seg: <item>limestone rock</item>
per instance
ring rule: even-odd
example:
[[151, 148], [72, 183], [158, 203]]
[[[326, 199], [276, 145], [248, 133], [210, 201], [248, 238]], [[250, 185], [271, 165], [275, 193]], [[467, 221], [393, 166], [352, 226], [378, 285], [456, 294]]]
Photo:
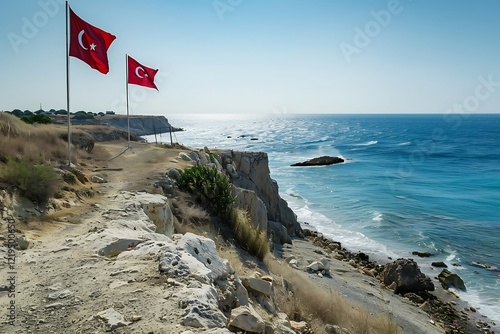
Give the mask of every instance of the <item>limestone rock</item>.
[[297, 322], [293, 321], [290, 321], [291, 327], [291, 329], [299, 333], [304, 333], [307, 331], [308, 327], [307, 323], [304, 321]]
[[101, 312], [97, 313], [96, 317], [106, 321], [107, 325], [109, 331], [112, 331], [118, 328], [123, 327], [124, 327], [130, 324], [130, 322], [126, 322], [123, 316], [112, 308], [107, 309]]
[[216, 249], [214, 241], [208, 238], [196, 235], [192, 233], [186, 233], [177, 243], [177, 247], [183, 250], [195, 258], [209, 270], [208, 277], [212, 282], [217, 279], [226, 279], [230, 274], [234, 273], [234, 269], [232, 268], [227, 260], [220, 257]]
[[121, 192], [115, 199], [115, 201], [120, 201], [127, 211], [137, 211], [141, 209], [157, 228], [153, 231], [171, 237], [174, 231], [173, 222], [173, 214], [168, 204], [168, 199], [164, 196], [156, 194], [151, 194], [143, 192], [137, 192], [133, 193], [129, 192]]
[[194, 160], [189, 156], [189, 155], [184, 152], [180, 152], [178, 155], [178, 157], [182, 160], [190, 162]]
[[268, 230], [268, 234], [270, 235], [273, 242], [278, 243], [283, 245], [284, 243], [292, 244], [292, 240], [285, 226], [277, 222], [275, 222], [270, 220], [267, 222]]
[[249, 306], [242, 306], [232, 310], [229, 323], [229, 328], [235, 328], [243, 331], [255, 333], [260, 333], [264, 332], [265, 328], [265, 324], [261, 317]]
[[277, 318], [274, 322], [274, 326], [275, 324], [276, 328], [280, 328], [285, 327], [291, 329], [291, 324], [287, 314], [283, 313], [279, 313], [277, 314]]
[[159, 269], [160, 273], [172, 278], [183, 278], [188, 276], [192, 276], [202, 283], [209, 283], [210, 281], [207, 276], [210, 271], [202, 264], [197, 260], [191, 256], [183, 256], [184, 254], [177, 252], [165, 251], [160, 257]]
[[399, 293], [403, 294], [407, 292], [434, 291], [434, 286], [431, 280], [421, 272], [416, 262], [411, 259], [399, 259], [387, 264], [384, 268], [381, 274], [381, 279], [386, 286], [390, 286], [392, 283], [396, 283], [395, 293]]
[[64, 289], [62, 284], [60, 283], [56, 283], [48, 287], [48, 290], [52, 292], [48, 294], [48, 299], [51, 300], [63, 299], [71, 296], [74, 294], [68, 289]]
[[251, 292], [255, 295], [259, 295], [270, 296], [272, 293], [272, 283], [268, 281], [257, 278], [253, 278], [249, 277], [251, 278], [242, 278], [241, 280], [246, 289]]
[[447, 289], [452, 286], [453, 286], [458, 289], [465, 290], [466, 290], [465, 284], [460, 276], [446, 269], [443, 269], [441, 273], [439, 274], [438, 278], [444, 288]]
[[53, 300], [62, 299], [72, 296], [74, 294], [68, 289], [64, 289], [62, 290], [56, 291], [52, 293], [49, 294], [48, 297], [49, 300]]
[[216, 289], [212, 286], [205, 284], [200, 288], [185, 288], [176, 293], [175, 297], [179, 299], [179, 306], [187, 311], [181, 320], [182, 325], [199, 328], [210, 328], [225, 327], [226, 325], [227, 319], [218, 307], [218, 297]]
[[330, 260], [328, 258], [324, 257], [325, 258], [321, 258], [321, 260], [320, 260], [322, 264], [324, 269], [323, 269], [326, 275], [330, 275]]
[[323, 264], [319, 261], [315, 261], [313, 262], [307, 266], [307, 270], [312, 272], [316, 272], [324, 270], [324, 268]]
[[264, 203], [257, 195], [255, 191], [233, 186], [232, 190], [231, 195], [236, 197], [234, 204], [237, 207], [247, 211], [251, 222], [256, 228], [259, 228], [264, 231], [267, 231], [268, 221], [267, 215], [268, 217], [267, 209]]
[[[287, 203], [279, 195], [278, 183], [272, 179], [271, 180], [267, 153], [261, 152], [243, 152], [229, 151], [221, 154], [222, 165], [224, 168], [229, 164], [234, 164], [239, 172], [240, 177], [232, 181], [234, 186], [255, 192], [256, 196], [262, 201], [267, 211], [267, 219], [281, 224], [286, 227], [289, 236], [301, 236], [302, 230], [295, 214], [289, 207]], [[267, 221], [265, 225], [259, 221], [259, 225], [263, 230], [267, 229]], [[243, 205], [243, 208], [251, 206], [249, 205]]]

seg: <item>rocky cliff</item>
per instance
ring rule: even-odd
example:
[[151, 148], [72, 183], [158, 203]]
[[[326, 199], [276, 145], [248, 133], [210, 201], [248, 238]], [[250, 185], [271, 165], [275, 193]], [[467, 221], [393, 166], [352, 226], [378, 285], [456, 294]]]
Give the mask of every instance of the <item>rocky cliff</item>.
[[198, 152], [194, 151], [184, 155], [185, 159], [189, 159], [198, 165], [209, 165], [228, 175], [233, 183], [233, 194], [236, 198], [236, 206], [247, 211], [253, 224], [257, 227], [267, 232], [270, 237], [276, 242], [284, 243], [291, 241], [291, 237], [302, 236], [302, 230], [295, 214], [289, 207], [286, 201], [280, 197], [277, 182], [270, 177], [268, 153], [259, 152], [220, 151], [211, 152], [207, 148]]
[[[172, 127], [167, 118], [163, 116], [130, 116], [130, 128], [131, 134], [138, 136], [143, 136], [169, 132], [171, 127], [173, 131], [179, 131], [182, 129]], [[91, 124], [96, 125], [107, 125], [127, 131], [127, 117], [123, 115], [105, 115], [107, 116], [97, 117], [93, 119], [83, 120], [72, 120], [72, 124], [79, 125]]]

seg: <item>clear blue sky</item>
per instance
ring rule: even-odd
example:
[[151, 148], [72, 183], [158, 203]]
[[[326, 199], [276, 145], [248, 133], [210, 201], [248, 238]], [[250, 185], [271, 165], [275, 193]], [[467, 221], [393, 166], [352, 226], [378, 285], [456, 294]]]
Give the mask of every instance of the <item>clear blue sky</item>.
[[[125, 53], [129, 54], [144, 65], [158, 68], [157, 83], [159, 91], [130, 85], [132, 114], [157, 114], [161, 115], [197, 113], [269, 114], [277, 112], [298, 113], [444, 113], [457, 104], [466, 104], [469, 112], [500, 112], [500, 1], [492, 0], [393, 0], [389, 1], [313, 0], [72, 0], [69, 5], [84, 20], [117, 36], [108, 52], [111, 72], [104, 76], [76, 58], [71, 58], [71, 110], [101, 111], [108, 110], [125, 113]], [[25, 109], [36, 110], [41, 102], [44, 109], [65, 109], [65, 25], [64, 0], [1, 0], [0, 5], [0, 110]]]

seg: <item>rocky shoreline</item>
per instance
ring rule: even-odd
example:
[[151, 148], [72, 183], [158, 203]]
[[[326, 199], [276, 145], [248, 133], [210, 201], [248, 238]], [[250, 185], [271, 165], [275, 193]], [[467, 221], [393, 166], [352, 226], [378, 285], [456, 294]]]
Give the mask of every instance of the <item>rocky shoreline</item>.
[[[469, 334], [480, 333], [494, 333], [491, 328], [495, 323], [482, 316], [471, 306], [462, 301], [453, 300], [458, 298], [456, 295], [450, 294], [441, 285], [437, 285], [435, 293], [431, 292], [435, 289], [433, 285], [431, 289], [416, 289], [410, 292], [398, 291], [398, 287], [391, 281], [384, 281], [384, 271], [391, 264], [381, 265], [374, 261], [370, 261], [369, 256], [361, 252], [356, 253], [348, 250], [342, 246], [340, 242], [335, 241], [314, 230], [304, 229], [304, 233], [305, 239], [315, 245], [320, 247], [336, 259], [348, 263], [365, 275], [376, 278], [384, 283], [385, 287], [404, 298], [410, 300], [415, 306], [429, 314], [433, 321], [440, 323], [445, 329], [447, 333], [465, 333]], [[399, 259], [391, 263], [404, 260], [405, 262], [413, 260], [405, 259]]]

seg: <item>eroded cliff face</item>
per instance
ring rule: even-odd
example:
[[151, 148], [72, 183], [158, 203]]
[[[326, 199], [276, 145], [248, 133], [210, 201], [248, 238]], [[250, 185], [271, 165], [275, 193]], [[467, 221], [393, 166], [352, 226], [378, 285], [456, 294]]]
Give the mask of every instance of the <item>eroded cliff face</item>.
[[[291, 237], [302, 236], [302, 230], [295, 214], [289, 207], [286, 201], [280, 197], [278, 185], [276, 181], [272, 179], [270, 175], [268, 154], [264, 152], [250, 152], [232, 151], [210, 152], [206, 147], [202, 152], [192, 152], [187, 155], [197, 165], [209, 165], [228, 175], [234, 185], [233, 193], [236, 197], [235, 205], [247, 211], [253, 224], [265, 231], [277, 242], [289, 242]], [[209, 159], [211, 154], [214, 159]]]
[[[174, 131], [179, 131], [180, 129], [171, 126], [167, 118], [163, 116], [130, 116], [130, 131], [132, 135], [139, 136], [143, 136], [169, 132], [170, 128]], [[102, 117], [97, 117], [93, 119], [83, 120], [72, 120], [72, 123], [76, 125], [86, 125], [90, 124], [97, 125], [108, 125], [122, 130], [127, 131], [128, 125], [127, 117], [120, 115], [115, 115], [111, 116], [107, 115]]]

